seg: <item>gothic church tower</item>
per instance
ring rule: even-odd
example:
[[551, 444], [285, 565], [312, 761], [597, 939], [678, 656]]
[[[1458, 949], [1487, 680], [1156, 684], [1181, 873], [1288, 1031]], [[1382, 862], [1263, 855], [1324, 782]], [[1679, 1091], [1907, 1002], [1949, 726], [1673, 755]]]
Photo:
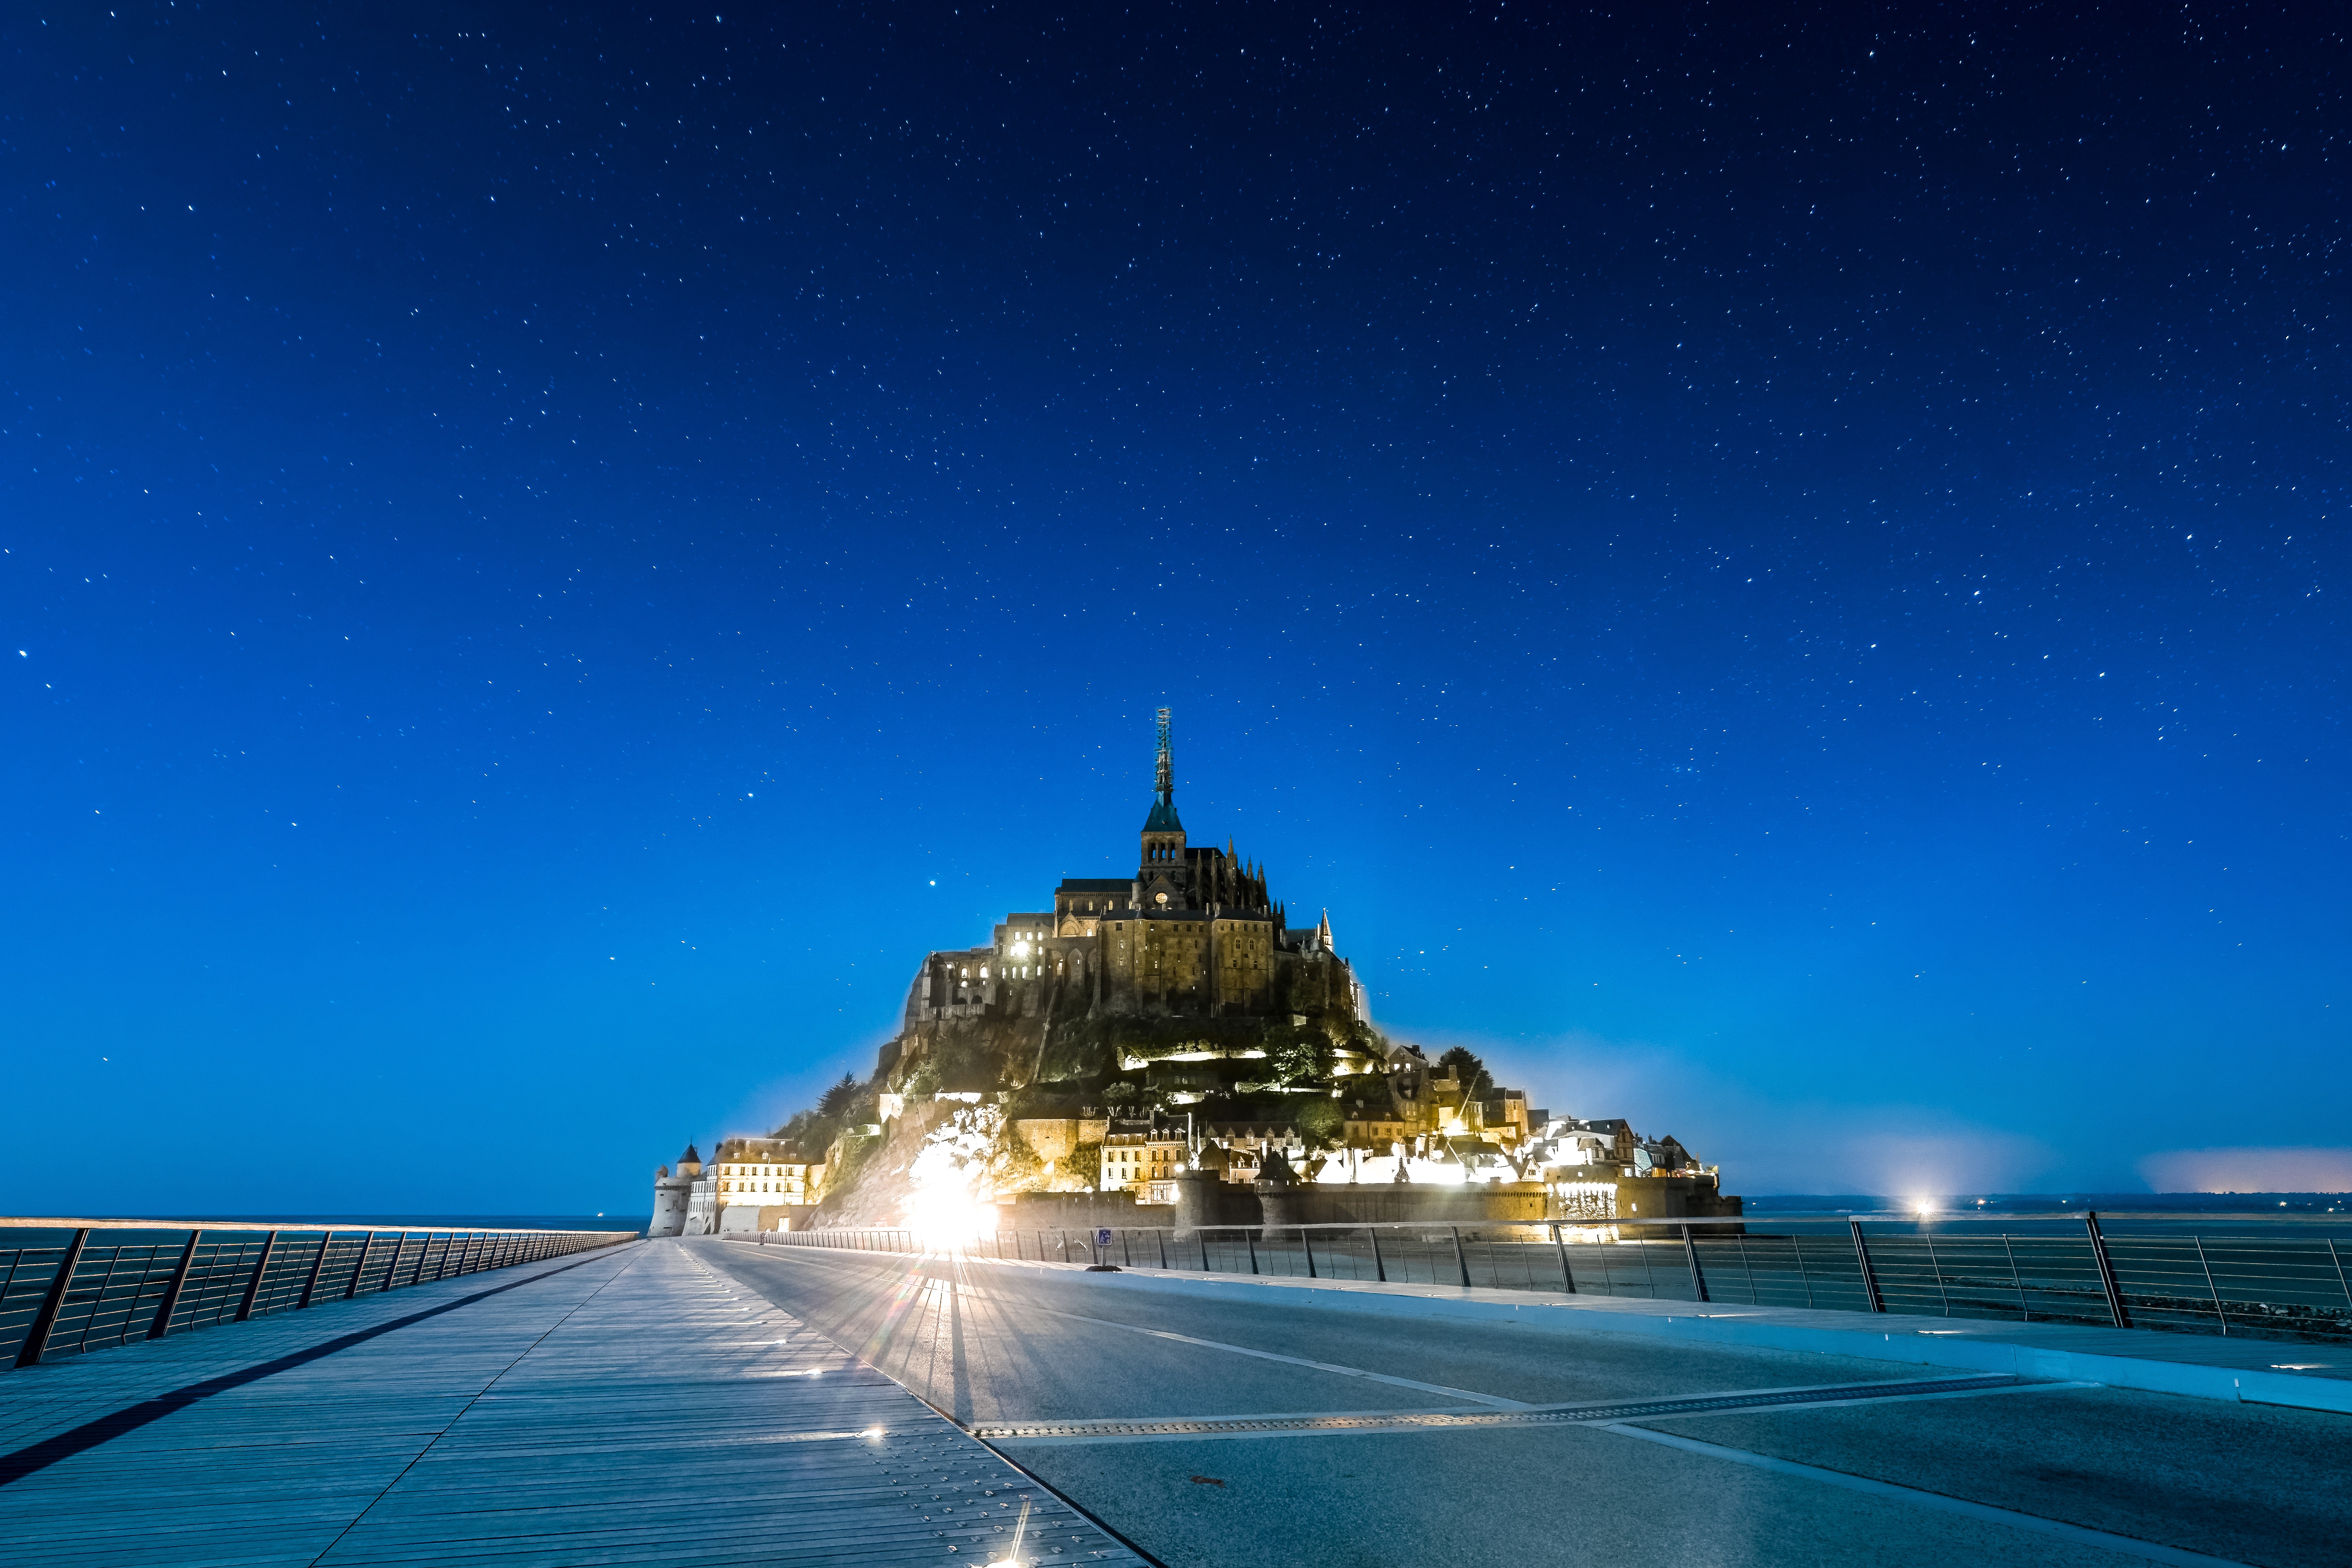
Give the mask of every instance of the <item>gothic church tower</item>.
[[1163, 707], [1157, 710], [1156, 796], [1140, 834], [1140, 861], [1137, 880], [1139, 907], [1146, 910], [1185, 907], [1184, 894], [1190, 879], [1184, 830], [1172, 799], [1172, 753], [1171, 735], [1171, 710]]

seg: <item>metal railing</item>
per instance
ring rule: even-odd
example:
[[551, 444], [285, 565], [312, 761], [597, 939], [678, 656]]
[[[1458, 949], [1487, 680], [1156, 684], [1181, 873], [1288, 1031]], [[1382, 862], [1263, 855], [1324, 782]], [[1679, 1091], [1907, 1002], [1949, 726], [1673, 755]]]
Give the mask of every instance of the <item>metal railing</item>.
[[57, 1237], [31, 1245], [0, 1246], [0, 1368], [30, 1367], [43, 1360], [307, 1308], [431, 1281], [560, 1257], [630, 1239], [627, 1232], [223, 1226], [182, 1229], [148, 1226], [0, 1229], [0, 1239]]
[[[1664, 1300], [2121, 1327], [2352, 1343], [2352, 1291], [2345, 1245], [2322, 1236], [2110, 1236], [2086, 1213], [2076, 1234], [2021, 1235], [1987, 1229], [1847, 1226], [1846, 1233], [1749, 1233], [1742, 1221], [1668, 1222], [1675, 1235], [1598, 1242], [1570, 1239], [1577, 1226], [1563, 1222], [1255, 1226], [1052, 1228], [995, 1231], [950, 1250], [999, 1258], [1217, 1273], [1551, 1291]], [[898, 1253], [939, 1251], [910, 1230], [843, 1230], [759, 1234], [759, 1242]]]

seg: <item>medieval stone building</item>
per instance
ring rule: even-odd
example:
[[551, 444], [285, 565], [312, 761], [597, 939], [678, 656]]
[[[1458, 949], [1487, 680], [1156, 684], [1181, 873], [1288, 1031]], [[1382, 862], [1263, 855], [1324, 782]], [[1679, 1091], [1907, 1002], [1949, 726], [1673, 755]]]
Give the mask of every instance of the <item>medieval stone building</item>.
[[1007, 914], [987, 946], [929, 953], [910, 986], [904, 1018], [909, 1029], [961, 1018], [1105, 1015], [1268, 1016], [1279, 1014], [1365, 1016], [1363, 990], [1334, 947], [1328, 915], [1314, 926], [1291, 928], [1262, 868], [1243, 859], [1233, 847], [1191, 844], [1174, 802], [1168, 710], [1160, 710], [1155, 795], [1140, 833], [1137, 870], [1130, 879], [1065, 879], [1055, 890], [1051, 910]]

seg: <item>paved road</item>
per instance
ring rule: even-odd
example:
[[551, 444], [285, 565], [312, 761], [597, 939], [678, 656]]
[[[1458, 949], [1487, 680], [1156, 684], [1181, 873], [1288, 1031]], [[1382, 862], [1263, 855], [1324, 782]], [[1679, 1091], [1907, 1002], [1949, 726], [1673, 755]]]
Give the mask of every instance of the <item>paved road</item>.
[[[1878, 1399], [1869, 1385], [1960, 1375], [1854, 1358], [1669, 1345], [1626, 1336], [1570, 1334], [1154, 1295], [1097, 1276], [711, 1242], [692, 1243], [699, 1255], [965, 1425], [1170, 1568], [1473, 1563], [1695, 1564], [2113, 1564], [2162, 1562], [2352, 1563], [2352, 1490], [2342, 1484], [2352, 1423], [2342, 1416], [2073, 1385], [2042, 1385], [1929, 1398]], [[1825, 1390], [1801, 1405], [1579, 1422], [1526, 1406], [1594, 1405], [1787, 1389]], [[1340, 1431], [1306, 1428], [1298, 1417], [1454, 1412], [1446, 1424]], [[1221, 1435], [1165, 1429], [1215, 1418], [1269, 1417], [1254, 1430]], [[1088, 1420], [1129, 1429], [1052, 1430]]]

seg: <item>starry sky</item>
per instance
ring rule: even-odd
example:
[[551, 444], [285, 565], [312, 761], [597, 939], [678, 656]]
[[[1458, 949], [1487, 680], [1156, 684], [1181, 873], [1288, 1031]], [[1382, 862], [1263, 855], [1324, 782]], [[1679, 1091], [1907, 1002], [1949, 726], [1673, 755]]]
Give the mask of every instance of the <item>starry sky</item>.
[[1150, 797], [1152, 709], [1175, 710], [1178, 803], [1192, 834], [1262, 859], [1298, 924], [1327, 908], [1384, 1029], [1432, 1047], [1467, 1043], [1543, 1106], [1678, 1135], [1744, 1193], [2352, 1186], [2347, 1026], [2345, 41], [2327, 7], [1400, 6], [344, 6], [140, 3], [13, 7], [0, 23], [1, 984], [0, 1204], [17, 1213], [645, 1212], [650, 1172], [688, 1139], [769, 1128], [887, 1040], [921, 954], [974, 943], [1065, 876], [1124, 875]]

